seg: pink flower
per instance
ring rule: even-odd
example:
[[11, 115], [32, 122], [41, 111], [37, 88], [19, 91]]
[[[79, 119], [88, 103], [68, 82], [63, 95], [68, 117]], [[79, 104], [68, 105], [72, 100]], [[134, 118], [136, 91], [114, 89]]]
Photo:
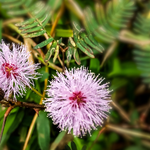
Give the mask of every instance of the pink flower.
[[47, 93], [49, 98], [47, 98], [44, 102], [46, 107], [45, 111], [49, 112], [47, 116], [52, 117], [54, 124], [58, 124], [59, 128], [61, 128], [61, 130], [67, 130], [69, 134], [73, 128], [73, 134], [76, 136], [84, 136], [88, 131], [90, 135], [91, 129], [96, 129], [96, 126], [101, 126], [104, 118], [107, 118], [109, 111], [112, 108], [109, 106], [110, 100], [109, 92], [110, 94], [110, 92], [108, 88], [108, 83], [102, 84], [100, 83], [104, 80], [101, 78], [99, 78], [92, 73], [91, 72], [89, 73], [87, 68], [81, 67], [77, 69], [65, 70], [65, 74], [57, 72], [57, 76], [54, 76], [54, 80], [50, 82], [50, 86], [48, 86]]
[[25, 88], [26, 86], [30, 87], [30, 84], [34, 85], [33, 79], [35, 79], [35, 75], [39, 74], [34, 71], [39, 68], [38, 65], [39, 64], [30, 64], [28, 60], [30, 54], [26, 52], [26, 47], [22, 45], [22, 46], [17, 45], [13, 44], [13, 48], [12, 52], [9, 48], [9, 45], [6, 45], [2, 40], [2, 42], [0, 45], [0, 87], [5, 93], [5, 98], [8, 98], [11, 93], [13, 93], [15, 101], [16, 99], [16, 95], [18, 95], [23, 96], [23, 92], [25, 92]]

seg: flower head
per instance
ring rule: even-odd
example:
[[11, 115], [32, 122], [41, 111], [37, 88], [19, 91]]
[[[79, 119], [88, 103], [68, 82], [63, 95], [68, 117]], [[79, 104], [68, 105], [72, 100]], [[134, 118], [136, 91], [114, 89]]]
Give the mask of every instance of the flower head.
[[45, 111], [49, 112], [48, 116], [52, 117], [54, 124], [58, 124], [59, 128], [61, 128], [61, 130], [68, 130], [69, 134], [73, 128], [73, 134], [76, 136], [80, 136], [85, 135], [88, 131], [90, 135], [90, 133], [91, 129], [96, 129], [96, 126], [101, 126], [103, 122], [103, 119], [107, 117], [110, 109], [111, 108], [109, 105], [110, 101], [110, 97], [109, 95], [110, 91], [108, 89], [108, 83], [102, 84], [100, 83], [104, 80], [101, 78], [99, 78], [85, 68], [81, 67], [77, 69], [65, 70], [65, 74], [57, 72], [57, 76], [54, 76], [54, 80], [50, 81], [50, 86], [48, 86], [47, 93], [49, 98], [47, 98], [44, 102], [46, 107]]
[[2, 42], [0, 45], [0, 88], [2, 88], [5, 93], [5, 96], [7, 99], [12, 92], [14, 95], [14, 99], [16, 99], [16, 95], [21, 95], [22, 97], [24, 90], [25, 92], [25, 86], [31, 87], [30, 86], [30, 84], [34, 85], [33, 79], [35, 79], [35, 75], [39, 74], [34, 71], [39, 68], [38, 65], [39, 64], [30, 64], [28, 60], [30, 53], [26, 51], [26, 47], [22, 45], [21, 46], [13, 44], [13, 48], [12, 52], [9, 48], [9, 45], [6, 45], [2, 40]]

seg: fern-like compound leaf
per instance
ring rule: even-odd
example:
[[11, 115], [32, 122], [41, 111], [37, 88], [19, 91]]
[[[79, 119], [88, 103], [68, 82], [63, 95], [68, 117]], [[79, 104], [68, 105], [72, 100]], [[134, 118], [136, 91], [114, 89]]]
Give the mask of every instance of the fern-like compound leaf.
[[[137, 67], [141, 72], [141, 77], [143, 78], [143, 82], [149, 84], [150, 82], [150, 71], [149, 67], [150, 61], [150, 45], [148, 44], [141, 46], [137, 45], [133, 52], [135, 63], [136, 61]], [[139, 14], [137, 17], [137, 18], [134, 24], [135, 28], [134, 26], [134, 32], [138, 35], [140, 35], [147, 38], [147, 40], [149, 40], [150, 30], [150, 19], [143, 16]]]
[[88, 56], [92, 58], [94, 58], [95, 57], [93, 53], [93, 49], [94, 49], [100, 52], [103, 52], [103, 47], [96, 41], [91, 33], [87, 34], [84, 32], [78, 24], [74, 22], [73, 24], [74, 26], [73, 34], [73, 38], [70, 37], [69, 40], [68, 47], [69, 47], [67, 51], [67, 58], [68, 62], [70, 62], [72, 55], [72, 53], [77, 64], [80, 64], [79, 54], [77, 49], [79, 49]]
[[95, 8], [96, 16], [95, 18], [94, 14], [90, 8], [85, 9], [84, 14], [84, 25], [88, 33], [92, 33], [100, 40], [105, 43], [111, 43], [116, 39], [118, 38], [120, 30], [126, 28], [127, 28], [127, 24], [129, 20], [133, 15], [134, 9], [135, 11], [135, 6], [134, 1], [126, 0], [111, 0], [113, 1], [109, 1], [107, 5], [106, 10], [105, 9], [103, 5], [97, 3]]

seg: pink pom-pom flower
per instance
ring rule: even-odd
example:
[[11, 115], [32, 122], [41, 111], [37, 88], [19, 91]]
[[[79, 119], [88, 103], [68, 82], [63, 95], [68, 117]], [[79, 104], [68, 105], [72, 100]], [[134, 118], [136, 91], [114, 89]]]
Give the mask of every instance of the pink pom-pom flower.
[[25, 46], [21, 45], [21, 46], [13, 44], [12, 52], [10, 49], [8, 44], [7, 46], [2, 40], [2, 43], [0, 43], [0, 87], [5, 93], [5, 98], [7, 99], [11, 93], [12, 94], [14, 95], [14, 98], [12, 99], [16, 100], [16, 95], [21, 96], [23, 96], [24, 91], [25, 93], [25, 88], [26, 86], [30, 87], [30, 83], [32, 85], [34, 85], [33, 79], [37, 78], [35, 76], [40, 74], [34, 71], [39, 68], [39, 64], [33, 64], [29, 63], [28, 59], [30, 55], [29, 51], [28, 53]]
[[54, 124], [58, 124], [58, 126], [63, 132], [63, 130], [68, 131], [69, 134], [73, 129], [73, 134], [76, 136], [84, 136], [88, 131], [89, 135], [92, 129], [97, 129], [96, 127], [102, 125], [104, 118], [108, 118], [107, 117], [111, 108], [109, 105], [110, 101], [111, 103], [109, 92], [110, 94], [110, 90], [108, 88], [108, 83], [102, 84], [103, 79], [96, 76], [87, 69], [83, 67], [81, 67], [76, 69], [74, 68], [70, 70], [65, 70], [65, 74], [57, 72], [57, 76], [54, 76], [54, 78], [50, 83], [48, 87], [47, 92], [48, 97], [44, 102], [46, 108], [45, 111], [48, 112], [48, 117], [51, 117], [54, 123]]

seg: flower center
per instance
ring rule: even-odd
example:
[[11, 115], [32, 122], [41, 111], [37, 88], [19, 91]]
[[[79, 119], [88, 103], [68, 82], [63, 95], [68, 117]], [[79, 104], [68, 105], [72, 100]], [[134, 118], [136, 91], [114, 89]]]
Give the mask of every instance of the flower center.
[[86, 97], [84, 97], [82, 93], [81, 94], [81, 90], [80, 92], [73, 92], [73, 96], [68, 98], [71, 99], [69, 100], [76, 101], [79, 107], [80, 104], [86, 103], [86, 100], [85, 102]]
[[4, 63], [3, 65], [2, 63], [2, 69], [4, 75], [5, 73], [7, 78], [9, 78], [11, 75], [12, 74], [15, 78], [18, 74], [14, 72], [18, 69], [17, 68], [14, 64]]

